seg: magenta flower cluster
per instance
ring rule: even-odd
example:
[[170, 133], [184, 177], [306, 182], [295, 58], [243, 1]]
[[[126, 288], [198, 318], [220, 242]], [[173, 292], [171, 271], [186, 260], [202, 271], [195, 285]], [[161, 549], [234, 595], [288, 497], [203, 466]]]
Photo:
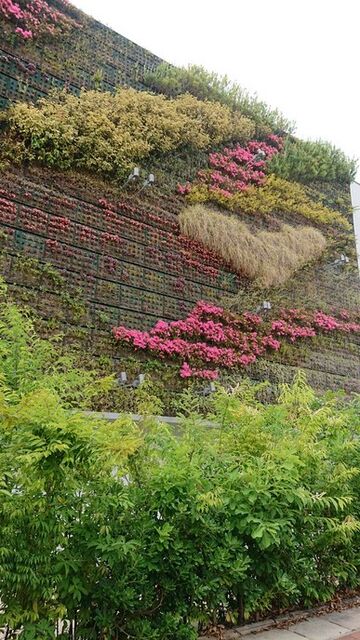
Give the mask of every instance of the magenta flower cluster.
[[[239, 144], [232, 148], [226, 148], [219, 152], [209, 154], [209, 169], [199, 171], [197, 175], [197, 183], [206, 184], [210, 190], [227, 197], [239, 191], [244, 191], [251, 185], [260, 185], [264, 183], [266, 177], [265, 170], [267, 162], [283, 148], [283, 139], [274, 135], [269, 135], [266, 142], [258, 141], [250, 141], [247, 146], [243, 147]], [[178, 192], [184, 196], [191, 191], [191, 184], [178, 185]]]
[[[55, 35], [69, 28], [77, 27], [81, 25], [61, 11], [55, 8], [50, 6], [46, 0], [18, 0], [18, 2], [13, 2], [13, 0], [0, 0], [0, 15], [14, 24], [15, 28], [14, 30], [23, 40], [29, 40], [39, 35], [44, 34]], [[67, 0], [62, 0], [62, 3], [66, 8]]]
[[256, 314], [246, 312], [239, 316], [227, 312], [222, 308], [200, 300], [186, 319], [169, 322], [160, 319], [150, 331], [142, 331], [121, 326], [113, 328], [114, 339], [125, 345], [130, 345], [138, 350], [146, 350], [161, 358], [181, 359], [180, 377], [185, 378], [197, 377], [212, 380], [218, 378], [219, 368], [229, 369], [248, 366], [269, 351], [278, 351], [281, 347], [281, 338], [286, 338], [293, 342], [320, 334], [336, 331], [346, 333], [360, 333], [360, 324], [350, 321], [346, 311], [342, 311], [338, 318], [319, 311], [309, 312], [296, 309], [282, 310], [279, 318], [268, 323]]

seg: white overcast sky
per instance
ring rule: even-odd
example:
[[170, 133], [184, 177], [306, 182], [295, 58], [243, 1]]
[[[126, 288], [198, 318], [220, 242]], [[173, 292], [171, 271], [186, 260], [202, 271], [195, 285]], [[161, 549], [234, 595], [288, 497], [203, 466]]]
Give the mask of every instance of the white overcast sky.
[[325, 139], [340, 147], [351, 157], [360, 158], [360, 0], [177, 0], [81, 0], [72, 0], [76, 6], [130, 39], [175, 65], [200, 64], [211, 70], [227, 75], [297, 122], [297, 135], [304, 138]]

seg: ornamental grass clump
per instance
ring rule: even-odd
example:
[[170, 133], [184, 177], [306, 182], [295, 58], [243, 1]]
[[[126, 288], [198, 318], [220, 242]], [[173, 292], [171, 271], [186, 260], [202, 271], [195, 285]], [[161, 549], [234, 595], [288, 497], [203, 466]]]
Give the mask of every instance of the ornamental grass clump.
[[311, 261], [318, 259], [326, 248], [326, 240], [321, 232], [311, 227], [292, 227], [288, 225], [283, 225], [280, 230], [275, 232], [265, 231], [253, 232], [250, 227], [234, 216], [230, 216], [210, 209], [199, 204], [185, 208], [180, 214], [179, 221], [182, 233], [198, 241], [222, 257], [236, 272], [244, 275], [252, 280], [256, 280], [262, 285], [268, 287], [283, 283], [298, 269]]

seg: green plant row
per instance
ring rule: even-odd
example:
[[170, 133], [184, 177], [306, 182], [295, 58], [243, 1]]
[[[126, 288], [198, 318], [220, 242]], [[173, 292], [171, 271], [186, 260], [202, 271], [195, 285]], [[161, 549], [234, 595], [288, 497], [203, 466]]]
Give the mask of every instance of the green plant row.
[[289, 132], [293, 131], [295, 125], [287, 119], [277, 110], [270, 107], [264, 102], [258, 99], [257, 95], [252, 95], [246, 90], [230, 80], [227, 76], [222, 76], [214, 72], [207, 71], [203, 66], [191, 65], [187, 67], [175, 67], [166, 63], [161, 63], [154, 71], [145, 73], [144, 81], [151, 89], [172, 97], [180, 95], [187, 92], [202, 100], [208, 100], [224, 104], [250, 118], [256, 123], [259, 132], [267, 133], [284, 131]]
[[[246, 620], [254, 614], [290, 606], [304, 606], [330, 598], [337, 589], [358, 585], [359, 575], [359, 402], [347, 403], [332, 394], [317, 398], [300, 373], [292, 387], [284, 386], [278, 403], [264, 406], [256, 400], [257, 388], [245, 382], [229, 392], [219, 388], [213, 399], [212, 429], [198, 417], [196, 397], [184, 392], [179, 407], [182, 415], [177, 434], [150, 416], [159, 409], [155, 398], [143, 391], [142, 405], [143, 421], [137, 425], [126, 415], [111, 424], [70, 410], [72, 406], [85, 408], [99, 385], [93, 374], [73, 369], [75, 363], [57, 358], [55, 345], [37, 337], [27, 316], [12, 305], [3, 301], [0, 318], [0, 592], [2, 606], [0, 624], [22, 630], [24, 640], [54, 638], [57, 619], [64, 620], [63, 638], [68, 637], [69, 624], [79, 640], [107, 638], [147, 640], [194, 640], [209, 622], [231, 623]], [[105, 388], [109, 381], [102, 381], [100, 387]]]
[[199, 100], [189, 94], [172, 99], [130, 89], [122, 88], [114, 94], [94, 91], [83, 91], [80, 96], [59, 92], [33, 106], [22, 103], [14, 104], [3, 116], [5, 130], [2, 141], [2, 155], [14, 161], [38, 161], [48, 166], [63, 169], [83, 169], [109, 177], [123, 177], [134, 164], [148, 158], [152, 154], [158, 155], [186, 148], [194, 151], [208, 149], [213, 145], [234, 141], [247, 141], [254, 136], [255, 126], [252, 121], [222, 104]]
[[337, 226], [351, 231], [352, 226], [348, 219], [341, 213], [327, 207], [313, 199], [315, 194], [308, 195], [305, 187], [299, 183], [289, 181], [270, 173], [265, 183], [259, 187], [251, 185], [246, 191], [240, 191], [229, 195], [218, 190], [212, 190], [206, 185], [194, 183], [187, 197], [189, 202], [195, 204], [201, 202], [213, 202], [231, 211], [252, 214], [271, 214], [275, 212], [285, 212], [306, 218], [315, 223], [327, 226]]
[[295, 140], [288, 138], [281, 154], [276, 154], [271, 160], [268, 166], [270, 172], [274, 173], [281, 178], [303, 182], [309, 182], [315, 180], [333, 182], [348, 183], [355, 178], [357, 164], [355, 160], [349, 158], [339, 149], [329, 143], [321, 141], [306, 141], [298, 139]]

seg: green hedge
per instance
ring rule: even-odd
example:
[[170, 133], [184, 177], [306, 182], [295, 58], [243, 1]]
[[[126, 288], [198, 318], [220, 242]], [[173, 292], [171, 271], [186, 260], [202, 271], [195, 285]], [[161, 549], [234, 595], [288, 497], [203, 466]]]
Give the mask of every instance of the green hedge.
[[329, 182], [349, 183], [355, 178], [357, 164], [355, 160], [347, 157], [342, 151], [329, 143], [322, 141], [306, 141], [298, 139], [296, 140], [287, 139], [283, 152], [273, 157], [268, 166], [269, 171], [283, 178], [291, 180], [297, 180], [301, 182], [310, 182], [314, 180]]
[[[125, 416], [111, 424], [68, 411], [79, 389], [79, 380], [62, 362], [49, 369], [49, 348], [32, 333], [31, 322], [11, 306], [5, 304], [0, 320], [0, 598], [4, 607], [0, 624], [8, 623], [13, 630], [23, 627], [23, 639], [53, 638], [56, 619], [76, 620], [76, 638], [86, 640], [106, 638], [153, 640], [191, 640], [209, 621], [236, 622], [254, 614], [289, 606], [304, 606], [330, 598], [337, 589], [358, 584], [359, 546], [359, 404], [349, 404], [329, 394], [319, 400], [300, 374], [292, 387], [285, 387], [277, 405], [264, 405], [257, 402], [255, 390], [248, 382], [230, 392], [219, 389], [214, 398], [213, 428], [204, 425], [196, 414], [197, 400], [186, 392], [182, 398], [182, 424], [176, 434], [149, 416], [138, 426]], [[155, 410], [154, 399], [142, 397], [144, 413]], [[85, 379], [84, 396], [92, 393], [90, 381]]]
[[283, 131], [290, 132], [294, 131], [294, 123], [290, 121], [277, 109], [273, 109], [255, 95], [250, 94], [247, 90], [232, 81], [226, 76], [222, 76], [214, 72], [207, 71], [203, 66], [191, 65], [187, 67], [175, 67], [166, 63], [161, 63], [154, 71], [145, 73], [144, 81], [151, 89], [171, 97], [177, 96], [188, 92], [201, 100], [207, 100], [222, 103], [250, 118], [256, 123], [259, 135], [265, 129], [267, 133]]

